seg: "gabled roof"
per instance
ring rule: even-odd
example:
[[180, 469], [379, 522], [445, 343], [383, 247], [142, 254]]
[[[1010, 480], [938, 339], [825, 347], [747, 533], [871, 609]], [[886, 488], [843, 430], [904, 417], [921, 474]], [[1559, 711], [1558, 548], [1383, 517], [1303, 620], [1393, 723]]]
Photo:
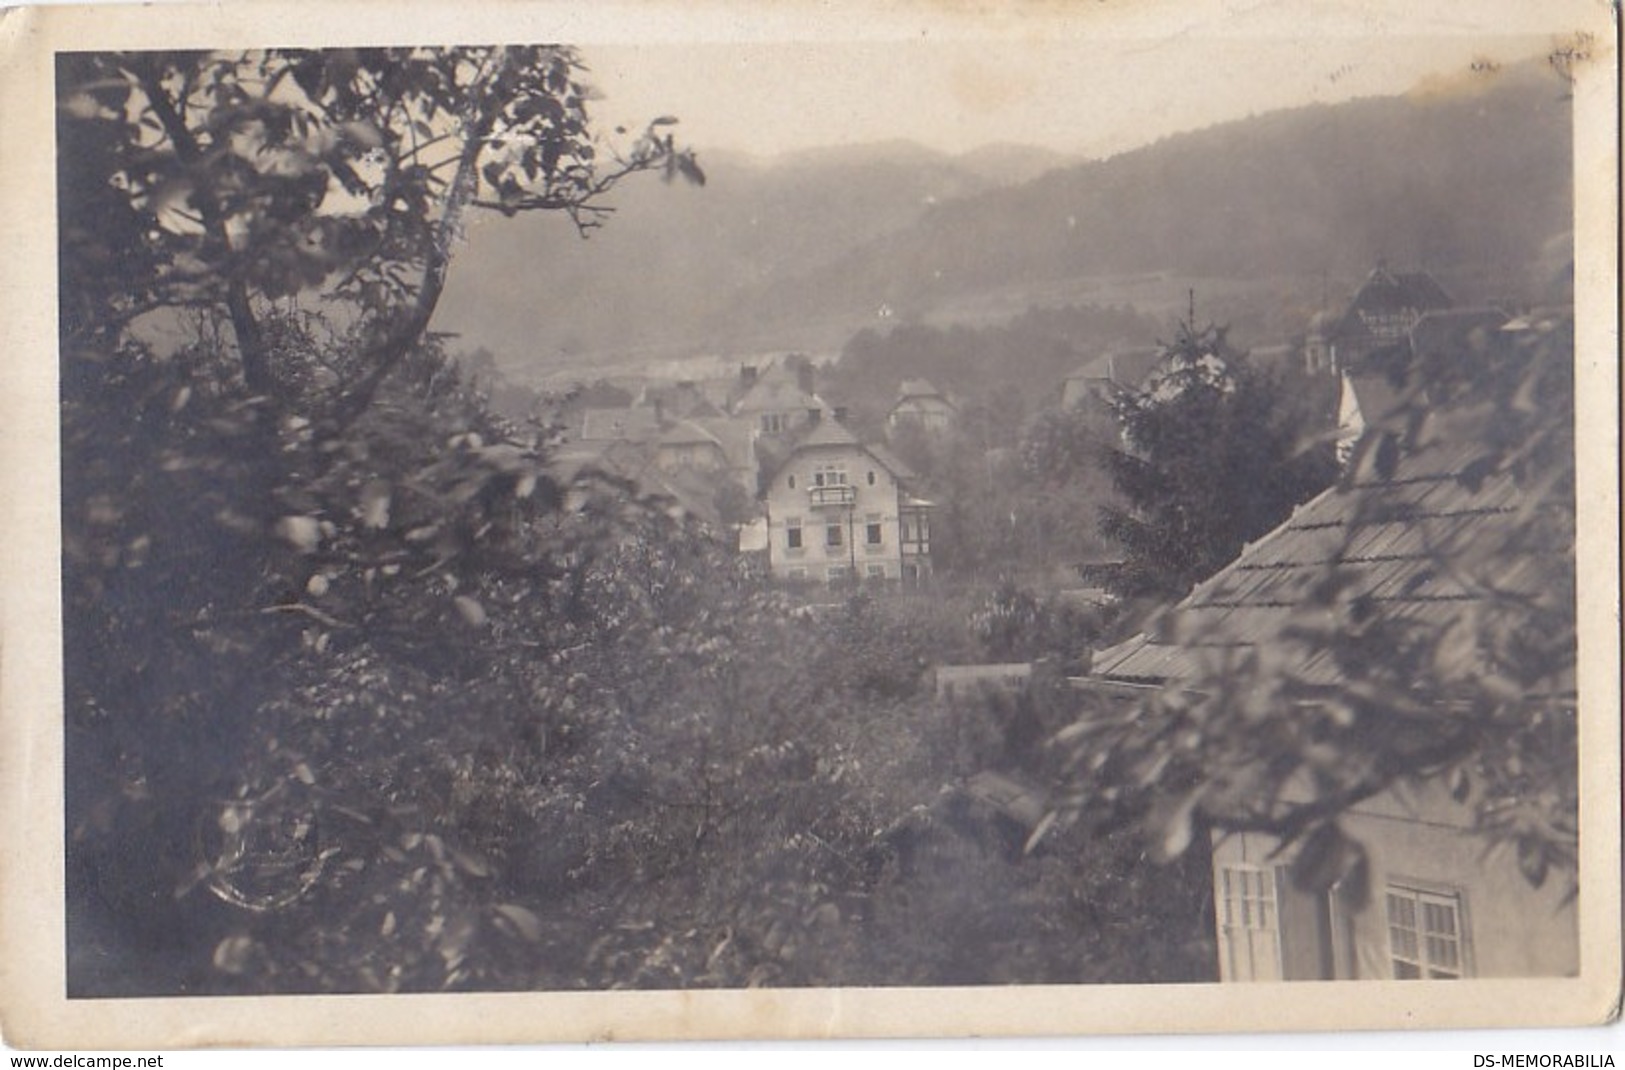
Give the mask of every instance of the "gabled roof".
[[[1522, 494], [1509, 478], [1496, 478], [1472, 491], [1458, 476], [1478, 451], [1471, 445], [1451, 446], [1439, 444], [1402, 459], [1391, 479], [1379, 479], [1368, 456], [1348, 487], [1334, 487], [1297, 509], [1289, 520], [1253, 544], [1174, 607], [1167, 629], [1143, 634], [1096, 653], [1090, 670], [1093, 676], [1131, 682], [1164, 682], [1195, 678], [1218, 657], [1268, 646], [1272, 657], [1295, 657], [1278, 642], [1284, 627], [1310, 603], [1310, 590], [1334, 564], [1355, 578], [1354, 589], [1390, 615], [1431, 624], [1445, 625], [1482, 597], [1457, 578], [1436, 569], [1441, 553], [1446, 555], [1502, 528], [1523, 503]], [[1303, 654], [1303, 662], [1289, 667], [1308, 684], [1335, 684], [1340, 673], [1328, 654], [1322, 650]], [[1517, 590], [1519, 575], [1498, 576], [1502, 588]], [[1374, 515], [1358, 515], [1357, 510], [1370, 510], [1374, 503], [1381, 509]]]
[[799, 454], [810, 450], [835, 447], [855, 449], [867, 454], [879, 465], [900, 481], [914, 478], [915, 473], [883, 445], [863, 443], [838, 421], [831, 419], [820, 419], [795, 440], [783, 455], [783, 460], [774, 466], [771, 475], [775, 476]]
[[778, 368], [772, 368], [762, 374], [734, 403], [733, 411], [737, 413], [803, 411], [812, 409], [827, 410], [827, 406], [817, 395], [803, 391], [794, 373]]
[[1332, 331], [1332, 337], [1343, 342], [1377, 339], [1368, 325], [1366, 317], [1391, 315], [1408, 312], [1420, 314], [1451, 308], [1454, 302], [1432, 276], [1424, 272], [1393, 273], [1380, 266], [1371, 272]]
[[1380, 265], [1370, 273], [1350, 304], [1350, 311], [1361, 310], [1373, 312], [1394, 311], [1406, 308], [1427, 311], [1451, 308], [1454, 302], [1446, 291], [1430, 274], [1423, 272], [1395, 273]]

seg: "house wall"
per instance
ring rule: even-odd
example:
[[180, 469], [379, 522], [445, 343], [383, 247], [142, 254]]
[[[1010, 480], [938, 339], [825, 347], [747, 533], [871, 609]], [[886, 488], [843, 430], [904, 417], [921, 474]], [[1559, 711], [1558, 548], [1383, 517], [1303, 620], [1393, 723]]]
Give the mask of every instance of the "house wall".
[[[1358, 911], [1335, 892], [1323, 898], [1295, 891], [1285, 873], [1292, 856], [1271, 857], [1277, 841], [1257, 834], [1216, 837], [1213, 851], [1216, 911], [1222, 960], [1226, 959], [1224, 872], [1229, 869], [1233, 886], [1237, 873], [1268, 869], [1276, 873], [1280, 974], [1283, 979], [1348, 978], [1393, 978], [1395, 973], [1388, 891], [1393, 889], [1403, 899], [1418, 895], [1458, 913], [1463, 975], [1477, 977], [1569, 976], [1579, 967], [1578, 920], [1574, 902], [1565, 903], [1567, 880], [1555, 872], [1539, 890], [1528, 885], [1510, 852], [1486, 853], [1487, 842], [1472, 831], [1470, 807], [1451, 801], [1441, 790], [1427, 790], [1403, 801], [1392, 794], [1373, 799], [1342, 819], [1343, 830], [1367, 847], [1370, 869], [1370, 900]], [[1220, 963], [1226, 980], [1248, 980], [1232, 967], [1234, 958]]]
[[[820, 446], [798, 450], [774, 478], [767, 490], [769, 564], [775, 579], [828, 582], [831, 568], [856, 569], [857, 579], [899, 579], [901, 575], [899, 488], [895, 476], [864, 449], [848, 446]], [[850, 505], [812, 506], [811, 495], [816, 471], [825, 464], [844, 464], [854, 500]], [[798, 552], [787, 547], [790, 520], [799, 518], [803, 545]], [[825, 528], [832, 522], [842, 527], [841, 546], [829, 547]], [[867, 524], [880, 523], [882, 540], [877, 547], [867, 544]]]
[[746, 421], [756, 434], [777, 437], [794, 435], [805, 429], [813, 420], [807, 407], [769, 404], [742, 406], [735, 411], [735, 418]]

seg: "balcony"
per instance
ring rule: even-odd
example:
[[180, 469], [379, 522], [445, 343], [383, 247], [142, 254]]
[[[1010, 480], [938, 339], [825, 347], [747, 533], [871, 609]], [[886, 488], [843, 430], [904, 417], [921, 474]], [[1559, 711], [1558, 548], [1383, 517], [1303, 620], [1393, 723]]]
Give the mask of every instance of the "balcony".
[[812, 508], [850, 506], [856, 502], [856, 488], [850, 485], [826, 485], [809, 488], [809, 503]]

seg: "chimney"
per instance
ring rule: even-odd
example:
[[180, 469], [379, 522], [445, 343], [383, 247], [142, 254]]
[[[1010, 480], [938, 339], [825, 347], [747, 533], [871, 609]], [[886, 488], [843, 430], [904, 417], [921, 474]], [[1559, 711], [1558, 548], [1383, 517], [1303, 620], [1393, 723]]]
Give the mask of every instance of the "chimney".
[[821, 422], [822, 412], [819, 408], [811, 408], [807, 409], [808, 417], [809, 426], [816, 426]]
[[752, 365], [740, 365], [740, 380], [741, 384], [748, 387], [754, 384], [757, 379], [758, 369]]

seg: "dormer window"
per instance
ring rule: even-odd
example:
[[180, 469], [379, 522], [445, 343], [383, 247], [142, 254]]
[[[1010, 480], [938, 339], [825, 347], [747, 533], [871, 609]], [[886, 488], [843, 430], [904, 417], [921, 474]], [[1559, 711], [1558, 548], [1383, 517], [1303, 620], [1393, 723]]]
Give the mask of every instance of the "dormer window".
[[795, 489], [796, 485], [796, 479], [793, 474], [788, 477], [787, 484], [789, 489]]

